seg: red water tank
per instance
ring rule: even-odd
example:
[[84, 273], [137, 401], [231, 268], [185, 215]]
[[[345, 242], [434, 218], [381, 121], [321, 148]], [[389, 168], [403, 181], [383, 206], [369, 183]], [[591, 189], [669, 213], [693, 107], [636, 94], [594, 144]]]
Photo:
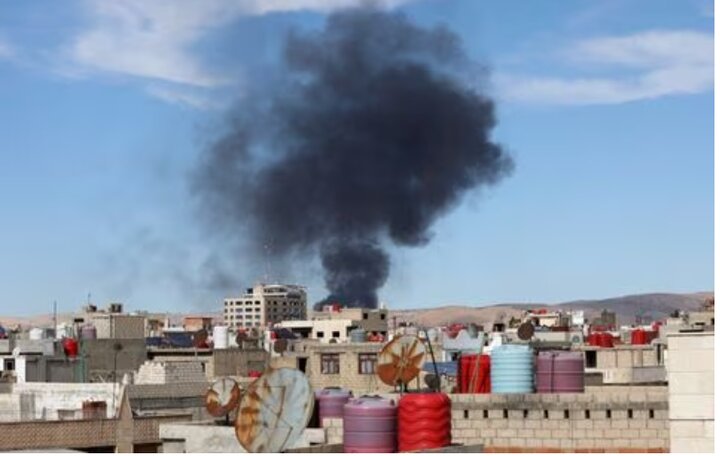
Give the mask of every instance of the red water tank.
[[612, 334], [605, 332], [599, 334], [599, 342], [598, 346], [606, 348], [612, 348], [614, 345], [614, 340]]
[[71, 338], [65, 338], [62, 340], [62, 344], [64, 352], [67, 357], [73, 358], [77, 357], [78, 353], [78, 344], [76, 340]]
[[587, 344], [591, 346], [599, 346], [599, 333], [593, 332], [591, 333], [590, 333], [587, 339]]
[[484, 393], [490, 393], [491, 389], [490, 376], [490, 356], [486, 355], [462, 355], [459, 362], [458, 389], [460, 393], [467, 393], [471, 394]]
[[646, 337], [646, 331], [642, 329], [638, 328], [631, 331], [631, 345], [644, 345], [649, 342]]
[[262, 372], [256, 370], [252, 370], [248, 372], [248, 376], [251, 378], [259, 378], [261, 375], [262, 377]]
[[404, 395], [400, 400], [398, 406], [398, 450], [402, 452], [424, 450], [447, 447], [451, 442], [451, 400], [445, 393], [433, 392], [435, 393], [412, 393]]

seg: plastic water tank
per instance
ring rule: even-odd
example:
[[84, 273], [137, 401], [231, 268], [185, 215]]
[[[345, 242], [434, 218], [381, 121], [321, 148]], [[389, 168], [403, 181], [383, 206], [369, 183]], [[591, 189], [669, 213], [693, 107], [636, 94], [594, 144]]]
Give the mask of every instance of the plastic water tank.
[[228, 347], [228, 326], [218, 325], [213, 328], [213, 345], [215, 349], [224, 349]]
[[343, 414], [343, 435], [344, 453], [390, 453], [396, 451], [397, 443], [397, 408], [394, 401], [377, 397], [361, 397], [359, 398], [351, 399], [344, 405]]
[[367, 334], [365, 330], [361, 328], [357, 328], [350, 331], [350, 342], [359, 343], [368, 341], [367, 340]]
[[608, 348], [613, 348], [614, 346], [614, 339], [612, 335], [612, 334], [605, 332], [598, 334], [598, 345], [599, 347]]
[[458, 392], [474, 394], [479, 393], [491, 393], [491, 380], [490, 376], [491, 360], [490, 355], [479, 355], [465, 354], [460, 357], [458, 369]]
[[403, 395], [399, 401], [398, 406], [398, 450], [402, 452], [424, 450], [447, 447], [451, 442], [451, 401], [447, 394], [436, 392], [430, 393], [412, 393]]
[[33, 328], [29, 330], [29, 339], [32, 340], [42, 340], [45, 332], [43, 329], [39, 328]]
[[537, 356], [536, 371], [536, 387], [538, 393], [580, 393], [584, 392], [584, 361], [583, 354], [579, 352], [567, 352], [552, 351], [548, 352], [542, 352]]
[[533, 392], [533, 369], [534, 357], [532, 349], [526, 345], [501, 345], [493, 349], [491, 359], [491, 385], [493, 393], [529, 393]]
[[647, 339], [648, 334], [644, 329], [639, 328], [632, 330], [631, 335], [631, 345], [644, 345], [650, 342]]
[[92, 340], [97, 339], [97, 330], [95, 326], [91, 324], [86, 324], [82, 326], [81, 331], [81, 339], [86, 340]]
[[343, 418], [343, 408], [350, 398], [352, 394], [349, 390], [338, 388], [326, 388], [316, 392], [315, 396], [319, 406], [319, 422], [322, 426], [323, 418]]
[[76, 340], [72, 338], [65, 338], [62, 340], [62, 344], [65, 355], [70, 358], [75, 358], [78, 354], [78, 344]]

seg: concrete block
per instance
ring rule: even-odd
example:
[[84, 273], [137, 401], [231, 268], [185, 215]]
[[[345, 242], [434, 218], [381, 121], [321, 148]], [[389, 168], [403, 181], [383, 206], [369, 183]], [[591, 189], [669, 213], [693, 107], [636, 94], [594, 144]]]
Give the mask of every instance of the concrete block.
[[541, 420], [533, 419], [529, 419], [524, 421], [524, 427], [527, 429], [533, 429], [533, 430], [542, 428], [541, 427]]
[[714, 453], [714, 442], [712, 439], [698, 438], [672, 438], [670, 441], [670, 451], [673, 453]]
[[542, 443], [541, 447], [548, 448], [560, 448], [560, 440], [555, 438], [544, 438], [546, 439], [542, 439]]
[[580, 430], [591, 429], [593, 428], [593, 423], [595, 423], [591, 420], [584, 420], [580, 421], [576, 421], [572, 424], [575, 428]]
[[673, 438], [688, 438], [695, 437], [700, 438], [709, 437], [713, 437], [713, 427], [714, 421], [709, 420], [705, 422], [701, 421], [691, 420], [686, 421], [682, 420], [672, 420], [669, 422], [670, 434]]
[[454, 420], [452, 424], [452, 429], [468, 429], [473, 428], [473, 424], [471, 420]]
[[507, 427], [507, 420], [501, 419], [492, 419], [494, 420], [489, 420], [490, 422], [490, 427], [494, 429], [503, 429]]
[[656, 429], [640, 429], [639, 431], [638, 429], [639, 437], [640, 438], [658, 438], [660, 432]]
[[666, 368], [669, 376], [674, 373], [679, 372], [687, 372], [708, 373], [714, 371], [714, 350], [687, 350], [680, 352], [669, 352], [666, 361]]
[[510, 409], [512, 410], [508, 410], [508, 415], [509, 419], [514, 420], [520, 420], [524, 419], [524, 411], [520, 409], [518, 410], [514, 410]]
[[623, 438], [634, 439], [636, 439], [640, 437], [639, 432], [639, 430], [635, 429], [625, 429], [627, 430], [622, 430], [622, 434], [621, 434]]
[[620, 438], [623, 432], [619, 429], [605, 429], [607, 430], [603, 430], [603, 437], [613, 439]]
[[671, 394], [669, 404], [670, 413], [669, 414], [670, 419], [714, 419], [714, 396], [711, 394], [695, 394], [681, 395]]
[[505, 447], [509, 446], [510, 439], [508, 438], [492, 438], [494, 439], [490, 439], [490, 445], [493, 446], [501, 447]]
[[584, 431], [587, 438], [603, 438], [605, 430], [599, 429], [588, 429]]
[[519, 419], [510, 419], [509, 421], [508, 419], [507, 427], [514, 430], [521, 429], [525, 428], [525, 421], [527, 420]]
[[628, 420], [628, 427], [631, 429], [646, 429], [647, 427], [647, 420], [643, 419], [630, 419], [632, 420]]
[[517, 432], [517, 436], [523, 438], [531, 438], [535, 436], [534, 430], [525, 428], [526, 429], [518, 429]]
[[488, 417], [491, 419], [503, 419], [504, 417], [503, 410], [501, 409], [490, 409], [492, 410], [488, 410]]
[[628, 422], [630, 422], [626, 419], [616, 419], [618, 420], [613, 419], [612, 421], [611, 419], [611, 428], [614, 429], [628, 429]]
[[526, 440], [523, 438], [515, 437], [517, 438], [511, 438], [509, 444], [513, 447], [525, 447], [526, 445]]
[[529, 448], [538, 448], [542, 447], [542, 440], [537, 438], [530, 438], [526, 439], [526, 447]]
[[478, 436], [484, 438], [488, 438], [497, 437], [497, 429], [483, 428], [482, 429], [478, 429]]
[[498, 429], [497, 432], [497, 436], [500, 437], [509, 438], [517, 436], [517, 432], [515, 430], [511, 429]]
[[714, 350], [714, 335], [707, 334], [709, 335], [677, 336], [672, 336], [668, 337], [668, 351], [674, 352], [675, 351], [698, 350]]
[[569, 429], [554, 429], [552, 430], [551, 431], [551, 437], [554, 438], [564, 439], [568, 439], [571, 437], [571, 433]]
[[710, 395], [714, 394], [714, 375], [712, 372], [704, 373], [693, 373], [677, 372], [668, 376], [669, 389], [671, 397], [678, 394], [693, 394]]
[[592, 449], [595, 448], [595, 440], [587, 438], [588, 439], [581, 439], [577, 440], [576, 444], [576, 448], [588, 449]]
[[668, 428], [668, 420], [665, 420], [656, 419], [652, 420], [647, 421], [647, 428], [650, 429], [659, 430], [663, 430]]

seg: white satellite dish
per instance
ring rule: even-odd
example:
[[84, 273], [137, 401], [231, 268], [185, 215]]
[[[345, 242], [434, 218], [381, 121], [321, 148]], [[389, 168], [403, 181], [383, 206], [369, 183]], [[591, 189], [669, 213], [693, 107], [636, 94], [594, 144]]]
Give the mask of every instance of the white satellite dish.
[[314, 395], [307, 377], [297, 369], [287, 368], [269, 369], [248, 387], [240, 402], [240, 407], [235, 424], [236, 436], [242, 447], [249, 452], [266, 452], [279, 453], [292, 446], [299, 438], [310, 420], [314, 404]]

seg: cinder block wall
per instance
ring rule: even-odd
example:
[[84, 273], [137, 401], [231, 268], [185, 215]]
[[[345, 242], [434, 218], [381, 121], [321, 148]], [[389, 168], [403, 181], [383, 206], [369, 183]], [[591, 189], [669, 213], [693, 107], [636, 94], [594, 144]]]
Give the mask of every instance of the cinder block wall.
[[[667, 387], [641, 387], [619, 388], [598, 387], [581, 394], [528, 394], [450, 395], [452, 402], [452, 442], [467, 444], [483, 444], [485, 452], [619, 452], [623, 451], [642, 452], [667, 452], [669, 448], [668, 409]], [[342, 419], [324, 419], [328, 443], [338, 443], [342, 441]]]

